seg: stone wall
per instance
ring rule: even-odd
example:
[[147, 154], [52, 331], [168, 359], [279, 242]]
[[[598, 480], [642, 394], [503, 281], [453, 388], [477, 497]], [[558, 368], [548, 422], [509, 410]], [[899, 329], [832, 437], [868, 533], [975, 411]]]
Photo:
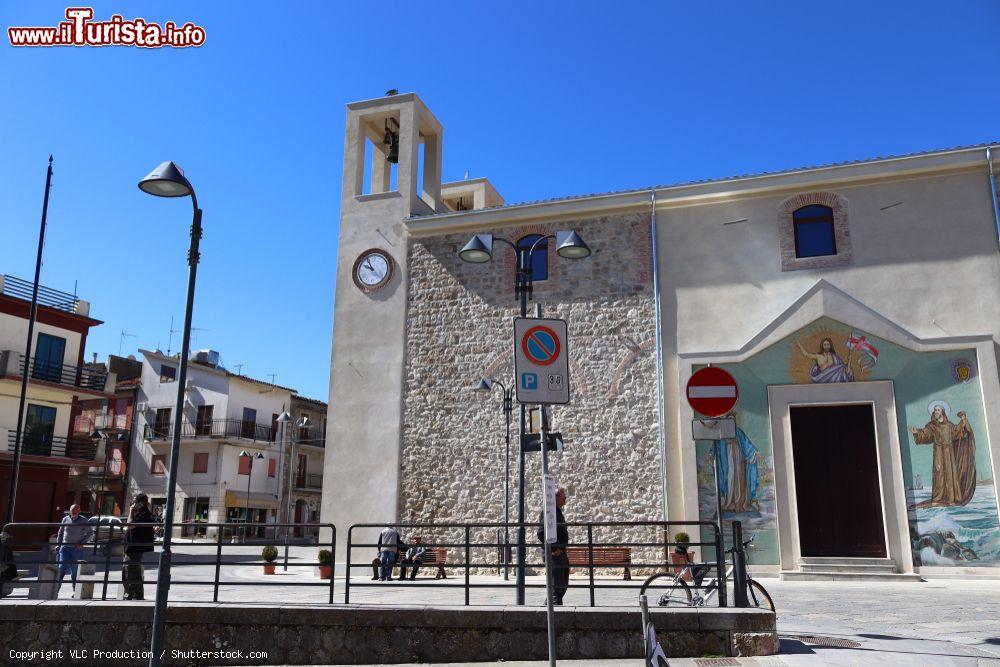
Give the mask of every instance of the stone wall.
[[[558, 257], [550, 240], [547, 281], [535, 283], [534, 298], [543, 305], [543, 316], [565, 318], [569, 327], [571, 404], [553, 407], [553, 428], [564, 435], [566, 451], [550, 456], [551, 469], [568, 492], [567, 520], [572, 521], [661, 520], [660, 462], [658, 448], [655, 325], [649, 214], [632, 214], [492, 231], [515, 238], [570, 228], [579, 232], [594, 252], [588, 259], [569, 260]], [[496, 242], [491, 264], [462, 263], [457, 254], [471, 233], [411, 239], [410, 243], [403, 441], [401, 454], [400, 517], [401, 522], [502, 522], [504, 428], [500, 387], [485, 395], [472, 391], [481, 377], [492, 377], [508, 385], [513, 381], [513, 318], [519, 313], [513, 290], [515, 260], [510, 247]], [[527, 455], [528, 520], [539, 520], [539, 454]], [[516, 521], [518, 407], [516, 403], [511, 426], [511, 521]], [[618, 532], [606, 531], [598, 539], [622, 535]], [[583, 541], [585, 535], [577, 534], [570, 541]]]
[[[547, 656], [545, 609], [519, 607], [423, 607], [415, 614], [413, 608], [330, 606], [243, 607], [238, 605], [172, 603], [167, 610], [164, 665], [243, 665], [445, 663], [506, 660], [544, 660]], [[147, 665], [153, 603], [9, 601], [0, 606], [0, 661], [5, 664], [88, 665]], [[689, 608], [651, 611], [661, 644], [670, 657], [694, 657], [706, 655], [772, 655], [779, 649], [773, 613], [754, 609]], [[558, 658], [567, 659], [621, 659], [642, 657], [641, 617], [638, 608], [559, 609], [556, 614]]]

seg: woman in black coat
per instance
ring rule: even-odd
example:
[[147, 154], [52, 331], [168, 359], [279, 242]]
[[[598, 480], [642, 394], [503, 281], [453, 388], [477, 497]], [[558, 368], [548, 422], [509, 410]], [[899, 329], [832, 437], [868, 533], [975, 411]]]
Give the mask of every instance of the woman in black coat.
[[142, 562], [143, 554], [153, 551], [154, 539], [154, 518], [149, 508], [148, 495], [140, 493], [136, 495], [130, 508], [127, 521], [128, 526], [125, 536], [125, 547], [126, 561], [123, 567], [122, 576], [126, 600], [139, 600], [144, 599]]

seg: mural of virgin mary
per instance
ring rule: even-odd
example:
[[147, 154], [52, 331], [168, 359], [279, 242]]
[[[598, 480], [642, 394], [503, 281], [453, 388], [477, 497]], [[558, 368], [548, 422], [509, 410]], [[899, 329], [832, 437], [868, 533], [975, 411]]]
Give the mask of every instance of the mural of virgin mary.
[[719, 454], [719, 483], [723, 511], [739, 513], [755, 510], [759, 512], [759, 501], [757, 497], [760, 476], [758, 466], [761, 460], [758, 450], [742, 429], [737, 426], [735, 439], [725, 439], [716, 441]]
[[849, 351], [846, 361], [837, 354], [831, 338], [823, 338], [818, 352], [814, 353], [807, 351], [798, 340], [796, 344], [803, 355], [814, 362], [810, 372], [810, 377], [813, 383], [827, 383], [850, 382], [855, 381], [855, 375], [851, 365], [851, 360], [853, 349]]

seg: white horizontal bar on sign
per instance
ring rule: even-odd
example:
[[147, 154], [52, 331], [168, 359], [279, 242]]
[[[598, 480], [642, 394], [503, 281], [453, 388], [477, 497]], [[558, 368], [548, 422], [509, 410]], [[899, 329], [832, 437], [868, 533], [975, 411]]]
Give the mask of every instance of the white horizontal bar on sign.
[[728, 398], [737, 396], [736, 387], [731, 385], [724, 386], [692, 386], [688, 388], [688, 396], [691, 398]]

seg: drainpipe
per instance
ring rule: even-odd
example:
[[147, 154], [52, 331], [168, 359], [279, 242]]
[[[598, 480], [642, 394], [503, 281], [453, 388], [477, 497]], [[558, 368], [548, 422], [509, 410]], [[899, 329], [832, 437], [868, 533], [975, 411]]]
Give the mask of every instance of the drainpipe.
[[997, 233], [998, 249], [1000, 249], [1000, 203], [998, 203], [998, 197], [996, 179], [994, 172], [991, 151], [992, 146], [986, 146], [986, 157], [988, 168], [991, 194], [993, 210], [997, 229]]
[[660, 291], [658, 268], [657, 233], [655, 208], [656, 202], [656, 191], [651, 191], [651, 218], [652, 262], [655, 310], [655, 342], [657, 385], [658, 431], [658, 443], [660, 462], [660, 467], [662, 510], [663, 521], [669, 520], [667, 494], [666, 465], [665, 458], [666, 452], [664, 428], [662, 346]]

